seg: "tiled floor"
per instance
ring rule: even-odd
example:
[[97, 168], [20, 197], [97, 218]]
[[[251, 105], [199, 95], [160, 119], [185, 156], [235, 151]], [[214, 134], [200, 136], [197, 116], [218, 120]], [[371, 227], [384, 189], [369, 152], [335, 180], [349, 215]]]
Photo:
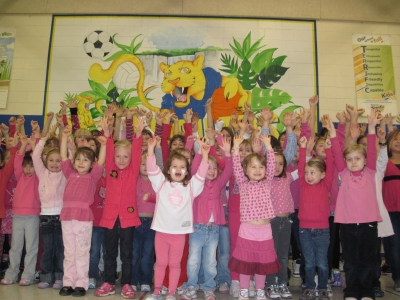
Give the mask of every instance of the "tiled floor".
[[[26, 287], [21, 287], [17, 284], [9, 286], [0, 285], [0, 300], [35, 300], [33, 299], [48, 300], [61, 299], [62, 297], [58, 295], [59, 290], [49, 289], [44, 290], [37, 288], [37, 284]], [[382, 275], [381, 279], [382, 289], [385, 293], [385, 296], [381, 299], [390, 300], [400, 300], [400, 293], [394, 291], [392, 278], [390, 276]], [[296, 278], [292, 278], [290, 282], [290, 289], [293, 294], [293, 299], [298, 300], [301, 294], [300, 279]], [[333, 288], [334, 295], [332, 300], [336, 300], [343, 299], [343, 295], [342, 288]], [[105, 300], [120, 299], [124, 299], [120, 296], [121, 286], [117, 284], [116, 294], [104, 298]], [[230, 299], [231, 300], [236, 299], [227, 294], [222, 294], [216, 293], [217, 299], [226, 300]], [[94, 296], [94, 290], [89, 290], [86, 296], [81, 298], [82, 300], [87, 299], [100, 299]], [[146, 293], [138, 293], [136, 298], [141, 300], [146, 298]], [[199, 292], [197, 299], [201, 300], [204, 299], [203, 293]]]

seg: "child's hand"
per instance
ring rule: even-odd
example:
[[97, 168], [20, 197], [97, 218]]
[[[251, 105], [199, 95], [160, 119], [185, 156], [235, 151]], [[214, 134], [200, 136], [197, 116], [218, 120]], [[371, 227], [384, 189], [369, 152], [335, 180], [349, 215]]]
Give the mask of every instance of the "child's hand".
[[264, 144], [267, 150], [271, 150], [272, 149], [271, 142], [271, 136], [267, 135], [262, 135], [261, 138], [261, 140]]
[[374, 127], [379, 123], [381, 117], [383, 116], [379, 116], [378, 112], [373, 108], [371, 108], [370, 114], [368, 116], [368, 124], [369, 126]]
[[171, 117], [172, 122], [175, 124], [177, 124], [179, 120], [179, 119], [176, 114], [173, 114]]
[[167, 110], [164, 114], [165, 125], [166, 124], [170, 124], [171, 118], [174, 113], [174, 111], [172, 108], [171, 110]]
[[157, 136], [155, 136], [156, 144], [156, 148], [161, 148], [161, 137]]
[[21, 116], [18, 116], [17, 121], [17, 125], [21, 126], [22, 125], [25, 123], [25, 119], [23, 115], [19, 115]]
[[203, 156], [207, 155], [207, 157], [210, 151], [210, 146], [208, 144], [204, 143], [201, 146], [201, 151]]
[[150, 156], [154, 155], [154, 148], [156, 147], [157, 141], [155, 137], [153, 137], [149, 139], [147, 143], [148, 147], [148, 155]]
[[36, 143], [36, 137], [34, 133], [32, 133], [29, 140], [29, 143], [32, 149], [35, 147]]
[[119, 104], [116, 108], [116, 118], [121, 118], [125, 112], [126, 110], [120, 105]]
[[262, 128], [261, 127], [257, 127], [254, 131], [253, 134], [254, 132], [254, 138], [258, 138], [259, 139], [261, 135], [262, 131]]
[[48, 132], [45, 136], [41, 137], [41, 140], [45, 142], [49, 139], [49, 134]]
[[378, 138], [380, 143], [385, 143], [386, 141], [386, 134], [385, 130], [380, 127], [378, 127], [377, 134]]
[[235, 131], [239, 131], [238, 117], [237, 113], [232, 113], [231, 116], [230, 121], [230, 125], [234, 130]]
[[268, 108], [262, 107], [264, 108], [262, 108], [260, 113], [262, 118], [263, 118], [264, 122], [269, 122], [267, 123], [271, 122], [273, 115], [273, 114], [268, 106]]
[[336, 115], [337, 120], [338, 118], [339, 123], [346, 123], [346, 117], [344, 112], [338, 112]]
[[137, 118], [137, 125], [133, 127], [137, 128], [136, 129], [136, 135], [139, 136], [140, 136], [143, 130], [146, 126], [146, 125], [143, 120], [142, 118]]
[[28, 137], [25, 135], [24, 135], [20, 137], [20, 141], [22, 146], [26, 146], [28, 143]]
[[300, 111], [301, 122], [303, 123], [307, 123], [309, 120], [311, 116], [311, 112], [310, 110], [301, 108]]
[[74, 98], [70, 98], [69, 102], [69, 106], [70, 110], [72, 108], [77, 108], [77, 103], [75, 99]]
[[72, 134], [72, 131], [70, 127], [68, 126], [66, 126], [63, 131], [62, 136], [63, 134], [63, 138], [66, 138]]
[[148, 111], [145, 115], [146, 119], [146, 124], [149, 125], [151, 124], [151, 121], [153, 117], [153, 115], [152, 111]]
[[234, 141], [234, 147], [235, 149], [239, 149], [241, 143], [243, 142], [244, 138], [242, 136], [236, 135], [235, 135], [234, 139], [233, 143]]
[[163, 119], [166, 113], [167, 112], [160, 113], [162, 112], [156, 112], [155, 116], [156, 122], [156, 124], [161, 125], [162, 125]]
[[326, 139], [325, 144], [324, 143], [325, 148], [331, 148], [332, 146], [331, 141], [328, 137], [328, 139]]
[[314, 148], [315, 144], [315, 137], [313, 136], [312, 135], [308, 141], [307, 140], [306, 147], [306, 151], [308, 156], [311, 156], [311, 154]]
[[238, 122], [239, 126], [241, 132], [244, 132], [246, 129], [247, 124], [243, 121], [243, 119]]
[[299, 143], [301, 148], [306, 148], [307, 144], [307, 138], [304, 136], [300, 138]]
[[319, 99], [318, 95], [315, 95], [309, 98], [309, 102], [310, 108], [315, 108], [317, 105], [319, 101]]
[[215, 130], [211, 129], [213, 128], [209, 128], [205, 130], [207, 137], [209, 140], [214, 141], [215, 139], [216, 134]]
[[3, 123], [0, 125], [0, 129], [3, 135], [4, 136], [8, 135], [9, 129], [9, 127]]
[[366, 123], [362, 123], [360, 127], [360, 134], [363, 135], [365, 134], [367, 128], [367, 124]]
[[187, 109], [185, 114], [183, 114], [183, 117], [185, 121], [185, 123], [191, 123], [192, 118], [193, 114], [193, 113], [192, 109]]
[[352, 140], [356, 141], [360, 135], [361, 134], [360, 127], [358, 124], [352, 124], [350, 127], [350, 136]]
[[107, 138], [104, 136], [99, 136], [98, 138], [97, 136], [97, 141], [102, 145], [106, 145], [107, 143]]
[[138, 109], [134, 107], [132, 107], [128, 109], [126, 113], [126, 119], [132, 119], [134, 115], [138, 113]]
[[206, 103], [206, 109], [207, 109], [211, 108], [213, 101], [213, 99], [211, 98], [209, 98]]
[[255, 113], [253, 111], [249, 111], [248, 114], [247, 120], [249, 124], [253, 124], [255, 116]]
[[221, 144], [220, 149], [224, 151], [225, 155], [226, 156], [230, 156], [231, 148], [231, 143], [229, 138], [223, 138], [222, 142], [222, 146]]
[[100, 125], [104, 133], [104, 136], [108, 138], [110, 135], [110, 133], [108, 125], [108, 116], [103, 116], [105, 117], [102, 117], [100, 121]]
[[16, 125], [16, 119], [13, 115], [12, 117], [10, 117], [9, 121], [9, 125]]
[[32, 120], [31, 122], [32, 132], [36, 134], [39, 133], [40, 129], [37, 121]]
[[245, 102], [244, 105], [245, 113], [249, 113], [250, 111], [250, 104], [247, 102]]
[[7, 142], [6, 147], [8, 148], [15, 147], [17, 146], [19, 141], [18, 138], [14, 137], [16, 138], [9, 137], [7, 140]]
[[76, 146], [74, 142], [74, 141], [71, 136], [68, 136], [67, 141], [67, 148], [72, 152], [74, 152], [76, 148]]
[[58, 114], [57, 112], [56, 116], [57, 124], [58, 122], [63, 123], [63, 115], [62, 114]]
[[252, 142], [252, 148], [254, 153], [260, 153], [260, 152], [262, 149], [262, 143], [260, 138], [254, 138]]
[[61, 109], [61, 113], [62, 115], [66, 115], [67, 106], [65, 102], [61, 101], [60, 103]]
[[247, 124], [245, 128], [245, 132], [250, 135], [252, 134], [254, 130], [254, 126], [250, 123], [248, 124]]

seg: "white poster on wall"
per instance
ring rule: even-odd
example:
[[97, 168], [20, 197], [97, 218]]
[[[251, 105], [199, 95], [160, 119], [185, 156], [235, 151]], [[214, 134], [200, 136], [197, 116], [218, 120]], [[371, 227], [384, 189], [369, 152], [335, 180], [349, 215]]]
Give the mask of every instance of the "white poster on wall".
[[8, 96], [10, 81], [11, 70], [13, 58], [16, 28], [4, 28], [0, 27], [0, 108], [6, 108]]

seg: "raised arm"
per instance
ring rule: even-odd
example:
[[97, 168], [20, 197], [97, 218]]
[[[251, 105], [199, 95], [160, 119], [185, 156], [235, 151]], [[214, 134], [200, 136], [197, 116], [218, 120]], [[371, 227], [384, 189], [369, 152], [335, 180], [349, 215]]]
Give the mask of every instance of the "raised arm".
[[367, 151], [366, 166], [372, 170], [376, 170], [376, 159], [377, 155], [376, 142], [376, 131], [375, 127], [379, 122], [381, 116], [378, 114], [374, 108], [371, 108], [370, 114], [368, 116], [368, 125], [367, 146]]
[[68, 156], [68, 146], [67, 148], [68, 137], [72, 134], [72, 130], [67, 126], [68, 127], [65, 127], [62, 135], [60, 149], [60, 153], [62, 161], [65, 161], [69, 159]]
[[266, 135], [265, 135], [261, 137], [261, 139], [265, 146], [267, 151], [267, 157], [266, 155], [267, 160], [266, 165], [266, 177], [268, 180], [272, 180], [274, 176], [276, 168], [275, 157], [273, 149], [271, 145], [271, 137]]
[[244, 139], [242, 136], [235, 136], [234, 138], [233, 151], [234, 149], [232, 160], [233, 158], [233, 172], [237, 182], [240, 184], [245, 182], [247, 181], [247, 177], [245, 175], [240, 161], [239, 148]]

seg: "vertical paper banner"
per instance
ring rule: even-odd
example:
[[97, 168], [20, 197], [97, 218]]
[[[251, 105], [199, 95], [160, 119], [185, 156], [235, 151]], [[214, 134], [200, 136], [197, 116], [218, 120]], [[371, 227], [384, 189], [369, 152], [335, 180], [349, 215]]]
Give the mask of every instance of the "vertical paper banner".
[[16, 32], [16, 28], [0, 28], [0, 108], [6, 108], [7, 105], [8, 93], [10, 82], [11, 69], [12, 65], [14, 50], [15, 36]]
[[353, 34], [353, 57], [357, 103], [359, 108], [363, 108], [368, 111], [372, 106], [384, 114], [388, 113], [397, 114], [397, 104], [396, 99], [394, 73], [392, 55], [392, 50], [389, 36], [377, 35]]

